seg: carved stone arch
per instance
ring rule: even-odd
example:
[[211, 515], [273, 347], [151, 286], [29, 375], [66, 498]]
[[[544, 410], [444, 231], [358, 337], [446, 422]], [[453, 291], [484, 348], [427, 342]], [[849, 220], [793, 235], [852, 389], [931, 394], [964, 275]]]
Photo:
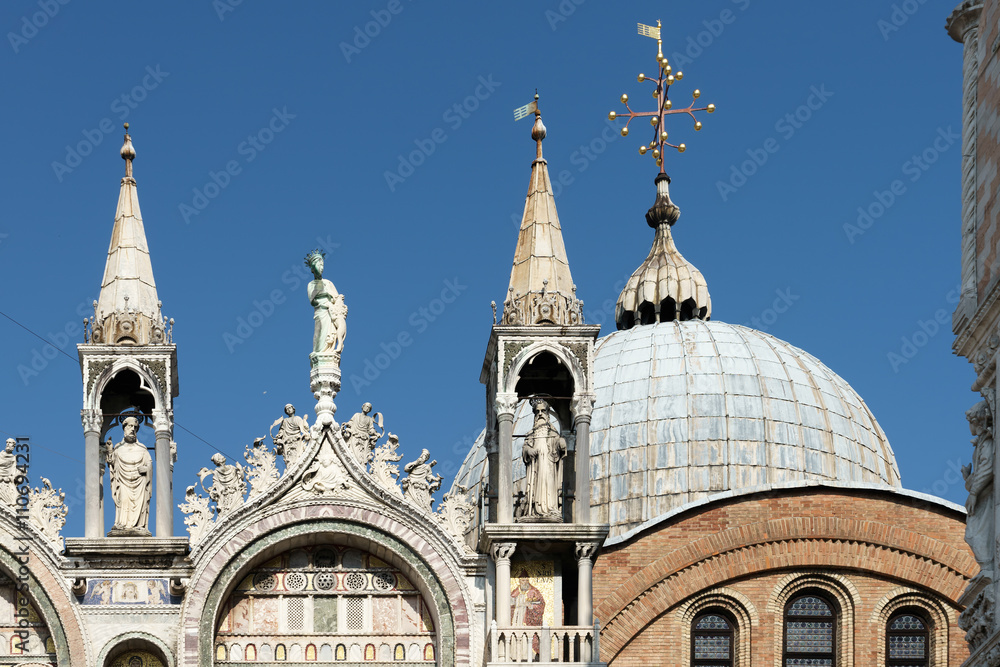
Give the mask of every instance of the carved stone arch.
[[[114, 359], [112, 363], [102, 369], [96, 378], [91, 378], [91, 388], [86, 396], [84, 409], [100, 411], [101, 407], [100, 401], [109, 383], [123, 371], [127, 370], [135, 373], [139, 377], [141, 385], [153, 399], [154, 409], [158, 411], [165, 409], [163, 398], [165, 394], [166, 388], [161, 386], [159, 378], [147, 366], [132, 358], [123, 357]], [[102, 428], [101, 438], [105, 435]]]
[[798, 593], [809, 590], [816, 590], [825, 593], [835, 601], [839, 608], [839, 616], [837, 626], [837, 667], [854, 667], [855, 612], [861, 601], [861, 597], [855, 585], [848, 578], [838, 574], [819, 574], [808, 572], [789, 573], [776, 583], [768, 602], [767, 612], [773, 615], [774, 624], [775, 667], [781, 667], [784, 638], [785, 605]]
[[[715, 608], [727, 611], [736, 622], [736, 630], [734, 634], [734, 642], [736, 654], [735, 664], [739, 667], [751, 667], [751, 644], [752, 630], [759, 625], [759, 615], [751, 600], [741, 593], [733, 589], [723, 587], [710, 590], [688, 599], [677, 608], [677, 617], [680, 623], [680, 634], [682, 646], [690, 647], [692, 625], [696, 617], [704, 611]], [[685, 650], [683, 666], [689, 667], [691, 659], [690, 652]]]
[[524, 366], [536, 357], [539, 353], [547, 352], [553, 355], [571, 374], [574, 384], [574, 392], [577, 393], [590, 391], [586, 374], [581, 363], [574, 354], [564, 346], [548, 341], [537, 341], [520, 350], [509, 363], [509, 369], [503, 379], [504, 387], [503, 391], [511, 394], [515, 393], [517, 381]]
[[314, 505], [303, 507], [291, 507], [262, 518], [258, 524], [241, 531], [198, 566], [188, 588], [195, 594], [187, 596], [183, 605], [180, 644], [178, 648], [181, 664], [211, 665], [213, 660], [214, 636], [212, 631], [224, 600], [252, 567], [295, 546], [331, 542], [363, 548], [408, 575], [428, 602], [437, 633], [436, 654], [440, 665], [449, 667], [471, 664], [471, 629], [468, 622], [472, 615], [471, 604], [466, 598], [460, 573], [449, 567], [446, 561], [414, 530], [374, 511], [340, 505]]
[[16, 583], [27, 583], [29, 598], [33, 603], [52, 637], [57, 658], [57, 664], [83, 667], [89, 664], [90, 647], [84, 639], [81, 626], [73, 611], [73, 607], [65, 590], [59, 586], [60, 579], [43, 564], [40, 570], [33, 566], [39, 559], [31, 552], [19, 558], [9, 551], [13, 545], [6, 536], [3, 545], [0, 549], [0, 572], [10, 578]]
[[869, 618], [873, 639], [878, 649], [877, 665], [885, 664], [886, 643], [885, 639], [889, 620], [897, 611], [908, 608], [920, 610], [930, 623], [929, 634], [929, 656], [931, 666], [948, 665], [949, 631], [952, 624], [957, 623], [955, 611], [944, 606], [939, 602], [925, 593], [909, 587], [899, 586], [890, 591], [876, 603]]
[[100, 667], [109, 667], [115, 659], [123, 653], [130, 651], [146, 651], [159, 659], [165, 667], [175, 667], [175, 660], [172, 652], [166, 643], [156, 636], [143, 632], [134, 631], [120, 634], [107, 642], [100, 652], [96, 664]]

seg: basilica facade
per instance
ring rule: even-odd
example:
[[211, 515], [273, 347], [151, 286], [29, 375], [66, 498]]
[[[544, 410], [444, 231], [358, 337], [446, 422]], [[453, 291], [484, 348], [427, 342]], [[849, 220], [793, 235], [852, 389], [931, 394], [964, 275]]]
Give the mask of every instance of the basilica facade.
[[[442, 480], [430, 450], [408, 462], [369, 404], [349, 417], [335, 418], [348, 321], [345, 297], [327, 277], [321, 250], [306, 255], [315, 336], [309, 357], [312, 425], [292, 406], [235, 462], [220, 453], [193, 479], [174, 487], [173, 407], [179, 371], [171, 321], [162, 317], [132, 169], [135, 152], [127, 128], [121, 153], [125, 166], [100, 295], [78, 350], [82, 373], [86, 484], [84, 536], [61, 535], [66, 510], [58, 488], [28, 485], [18, 461], [25, 443], [11, 439], [0, 459], [0, 665], [151, 667], [243, 664], [303, 664], [484, 666], [510, 663], [713, 666], [957, 666], [969, 658], [967, 639], [982, 643], [993, 617], [983, 548], [966, 544], [966, 508], [903, 488], [892, 447], [865, 402], [843, 379], [811, 355], [766, 333], [714, 320], [708, 280], [680, 254], [671, 232], [681, 215], [662, 167], [650, 191], [651, 249], [618, 298], [615, 331], [605, 335], [583, 320], [543, 151], [546, 130], [536, 101], [530, 108], [535, 153], [508, 289], [491, 330], [479, 380], [487, 393], [485, 427], [454, 480]], [[992, 451], [992, 399], [968, 415], [981, 452]], [[992, 498], [990, 480], [980, 474], [976, 494]], [[173, 526], [173, 505], [183, 509], [185, 527]], [[660, 60], [661, 83], [670, 72]]]

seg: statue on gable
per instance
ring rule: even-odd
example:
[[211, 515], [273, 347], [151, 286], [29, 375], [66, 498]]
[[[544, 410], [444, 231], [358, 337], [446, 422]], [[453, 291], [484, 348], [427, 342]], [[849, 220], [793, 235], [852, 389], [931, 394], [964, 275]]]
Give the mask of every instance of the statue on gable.
[[105, 454], [111, 478], [111, 493], [116, 509], [114, 527], [109, 533], [109, 537], [124, 536], [149, 536], [148, 522], [149, 518], [149, 509], [152, 487], [152, 459], [145, 445], [136, 439], [140, 420], [132, 415], [122, 420], [123, 440], [116, 445], [112, 446], [110, 439], [105, 444]]
[[16, 457], [14, 453], [16, 444], [15, 438], [7, 438], [5, 448], [0, 454], [0, 503], [13, 508], [16, 504], [18, 496], [16, 479], [20, 473], [16, 464]]
[[403, 456], [397, 452], [399, 442], [396, 435], [389, 433], [386, 442], [374, 449], [370, 469], [371, 474], [378, 481], [380, 485], [394, 495], [401, 498], [403, 495], [396, 480], [399, 476], [399, 468], [396, 464]]
[[568, 452], [566, 443], [549, 421], [548, 402], [543, 399], [537, 398], [531, 401], [534, 414], [533, 426], [523, 445], [522, 456], [526, 468], [524, 510], [522, 520], [529, 522], [560, 522], [562, 518], [559, 502], [563, 475], [563, 460]]
[[384, 432], [381, 413], [375, 413], [374, 417], [368, 415], [372, 410], [372, 404], [365, 402], [362, 407], [362, 411], [353, 415], [342, 427], [342, 433], [345, 442], [357, 461], [364, 467], [371, 458], [375, 444], [382, 436]]
[[972, 463], [962, 468], [966, 489], [970, 492], [966, 502], [967, 515], [966, 528], [966, 539], [983, 574], [993, 578], [994, 501], [992, 492], [987, 492], [994, 487], [994, 446], [991, 409], [987, 401], [981, 401], [966, 412], [973, 438], [974, 451]]
[[436, 459], [427, 463], [430, 456], [428, 449], [423, 449], [418, 459], [405, 465], [404, 470], [409, 476], [402, 481], [402, 486], [406, 499], [412, 503], [426, 510], [431, 510], [433, 503], [432, 494], [441, 487], [442, 477], [433, 473], [432, 469], [437, 463]]
[[[295, 414], [295, 407], [291, 404], [286, 404], [284, 410], [286, 416], [277, 419], [271, 426], [269, 431], [276, 448], [277, 453], [282, 455], [287, 468], [297, 462], [311, 437], [309, 426], [307, 422], [308, 414], [300, 417]], [[275, 426], [279, 426], [277, 434], [273, 433]]]
[[[244, 470], [240, 464], [227, 464], [225, 456], [219, 452], [210, 457], [216, 467], [213, 471], [203, 467], [198, 474], [203, 488], [217, 505], [219, 515], [223, 516], [238, 508], [243, 504], [246, 485]], [[209, 488], [204, 487], [204, 480], [209, 475], [213, 475], [213, 484]]]
[[314, 311], [315, 328], [313, 346], [313, 352], [318, 355], [333, 355], [339, 366], [339, 357], [343, 349], [346, 333], [346, 323], [347, 309], [343, 295], [339, 294], [332, 282], [322, 277], [324, 266], [325, 253], [318, 249], [313, 251], [306, 257], [305, 262], [315, 277], [307, 286], [307, 294]]

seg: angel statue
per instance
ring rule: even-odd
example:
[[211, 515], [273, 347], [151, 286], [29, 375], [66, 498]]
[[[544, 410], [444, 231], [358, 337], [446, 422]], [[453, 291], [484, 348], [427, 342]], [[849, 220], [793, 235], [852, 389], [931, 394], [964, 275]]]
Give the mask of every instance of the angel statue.
[[305, 262], [315, 277], [307, 286], [307, 294], [314, 311], [315, 329], [314, 333], [313, 352], [317, 354], [333, 354], [338, 355], [342, 352], [346, 335], [346, 323], [347, 309], [343, 295], [339, 294], [331, 281], [323, 278], [325, 253], [318, 249], [313, 251], [306, 257]]
[[[246, 485], [243, 467], [239, 464], [226, 464], [226, 457], [220, 453], [215, 453], [210, 460], [217, 466], [213, 471], [203, 467], [198, 474], [202, 487], [208, 494], [210, 498], [216, 502], [220, 516], [226, 515], [243, 504]], [[207, 489], [204, 485], [204, 479], [209, 475], [213, 475], [213, 483]]]

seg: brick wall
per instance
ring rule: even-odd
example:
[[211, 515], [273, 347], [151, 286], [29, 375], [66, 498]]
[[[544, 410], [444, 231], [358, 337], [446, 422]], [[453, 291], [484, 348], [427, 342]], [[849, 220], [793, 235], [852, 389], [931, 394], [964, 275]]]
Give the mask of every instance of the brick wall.
[[[595, 613], [602, 625], [602, 658], [614, 665], [688, 665], [690, 612], [716, 593], [744, 608], [753, 665], [774, 665], [780, 650], [782, 591], [810, 575], [842, 599], [851, 635], [838, 665], [870, 667], [881, 663], [886, 615], [905, 600], [924, 606], [937, 627], [936, 665], [959, 665], [968, 655], [963, 632], [957, 628], [957, 599], [977, 567], [964, 539], [964, 517], [947, 508], [889, 492], [814, 488], [740, 497], [695, 509], [653, 527], [623, 544], [602, 550], [596, 559], [594, 582]], [[746, 649], [739, 664], [750, 664]]]

